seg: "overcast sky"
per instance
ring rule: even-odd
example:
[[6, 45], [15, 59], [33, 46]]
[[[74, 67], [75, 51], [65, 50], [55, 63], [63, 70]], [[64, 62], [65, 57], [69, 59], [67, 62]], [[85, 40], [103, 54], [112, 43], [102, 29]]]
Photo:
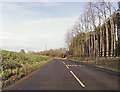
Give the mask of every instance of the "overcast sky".
[[39, 2], [33, 3], [27, 2], [28, 3], [23, 2], [15, 3], [10, 2], [12, 3], [3, 3], [2, 6], [2, 17], [0, 20], [2, 20], [2, 30], [0, 33], [0, 42], [2, 42], [2, 44], [0, 47], [2, 49], [8, 50], [11, 51], [20, 51], [21, 49], [25, 49], [26, 51], [30, 50], [35, 51], [40, 51], [45, 50], [45, 45], [47, 45], [47, 49], [57, 49], [63, 47], [65, 47], [65, 42], [64, 37], [65, 39], [65, 34], [69, 28], [70, 29], [71, 29], [75, 22], [76, 21], [77, 21], [80, 15], [83, 11], [86, 4], [87, 3], [81, 2], [75, 2], [77, 3], [71, 2], [73, 3], [67, 2], [62, 3], [58, 2], [56, 3], [50, 2]]

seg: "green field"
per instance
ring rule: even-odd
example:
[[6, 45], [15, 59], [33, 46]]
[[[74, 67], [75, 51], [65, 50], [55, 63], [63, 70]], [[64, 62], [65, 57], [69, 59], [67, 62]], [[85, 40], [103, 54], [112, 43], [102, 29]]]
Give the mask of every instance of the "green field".
[[5, 87], [13, 83], [18, 80], [19, 80], [32, 72], [39, 68], [43, 65], [47, 63], [49, 61], [51, 61], [51, 58], [47, 56], [36, 55], [28, 54], [14, 52], [10, 51], [0, 50], [1, 54], [0, 62], [1, 64], [1, 69], [2, 73], [1, 71], [0, 76], [2, 79], [2, 87]]

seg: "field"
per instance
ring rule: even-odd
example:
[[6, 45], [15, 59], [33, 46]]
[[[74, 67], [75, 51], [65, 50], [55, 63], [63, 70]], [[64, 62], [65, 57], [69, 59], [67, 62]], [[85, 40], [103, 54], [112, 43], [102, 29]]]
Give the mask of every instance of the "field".
[[39, 68], [43, 65], [47, 63], [49, 61], [51, 61], [51, 58], [47, 56], [36, 55], [28, 54], [14, 52], [2, 50], [0, 50], [1, 53], [2, 51], [0, 61], [1, 67], [0, 78], [1, 76], [2, 86], [0, 87], [4, 87], [3, 88], [10, 85], [11, 83], [12, 85], [15, 81], [19, 80], [32, 72]]

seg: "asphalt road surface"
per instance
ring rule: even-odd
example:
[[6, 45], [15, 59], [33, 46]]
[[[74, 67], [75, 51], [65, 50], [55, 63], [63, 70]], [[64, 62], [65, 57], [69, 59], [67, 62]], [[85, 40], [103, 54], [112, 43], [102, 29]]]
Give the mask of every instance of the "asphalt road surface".
[[53, 61], [48, 64], [44, 67], [26, 78], [21, 80], [6, 88], [3, 90], [118, 90], [118, 76], [110, 74], [111, 73], [104, 72], [89, 66], [79, 63], [66, 60], [63, 60], [53, 59]]

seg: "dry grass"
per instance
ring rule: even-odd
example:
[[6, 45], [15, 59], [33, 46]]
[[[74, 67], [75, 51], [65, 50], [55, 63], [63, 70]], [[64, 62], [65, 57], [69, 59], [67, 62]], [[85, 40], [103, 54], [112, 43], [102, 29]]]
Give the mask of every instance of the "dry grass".
[[79, 58], [73, 57], [75, 58], [68, 58], [71, 60], [79, 62], [83, 62], [83, 63], [95, 66], [101, 68], [109, 70], [116, 72], [120, 72], [120, 57], [106, 57], [108, 58], [103, 57], [99, 57], [97, 62], [96, 63], [96, 58]]

